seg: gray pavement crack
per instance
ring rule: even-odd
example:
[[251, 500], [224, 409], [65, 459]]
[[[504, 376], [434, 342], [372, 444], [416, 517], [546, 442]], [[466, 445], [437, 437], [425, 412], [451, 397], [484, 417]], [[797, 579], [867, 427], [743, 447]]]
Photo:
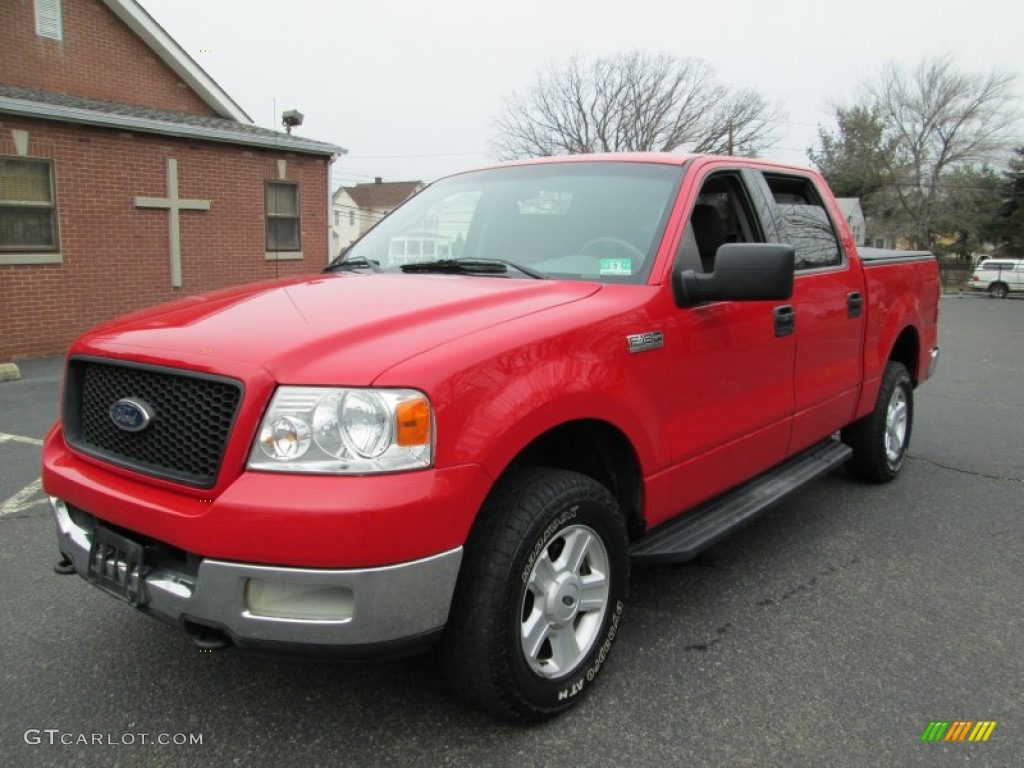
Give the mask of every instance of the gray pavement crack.
[[49, 514], [48, 510], [41, 508], [44, 502], [40, 502], [40, 509], [33, 511], [31, 507], [25, 509], [21, 511], [0, 516], [0, 525], [9, 521], [32, 519], [45, 517]]
[[860, 558], [854, 557], [838, 564], [829, 563], [823, 567], [814, 575], [805, 581], [796, 585], [773, 597], [764, 597], [754, 602], [758, 606], [767, 607], [776, 606], [799, 594], [811, 591], [820, 582], [833, 575], [844, 571], [851, 566], [860, 564]]
[[718, 636], [703, 643], [697, 643], [684, 646], [684, 651], [693, 651], [706, 652], [711, 648], [719, 644], [724, 636], [731, 630], [732, 624], [728, 622], [714, 630]]
[[1024, 483], [1024, 478], [991, 474], [948, 465], [938, 461], [920, 456], [913, 455], [908, 453], [907, 458], [929, 464], [940, 468], [959, 473], [987, 479], [1009, 482]]

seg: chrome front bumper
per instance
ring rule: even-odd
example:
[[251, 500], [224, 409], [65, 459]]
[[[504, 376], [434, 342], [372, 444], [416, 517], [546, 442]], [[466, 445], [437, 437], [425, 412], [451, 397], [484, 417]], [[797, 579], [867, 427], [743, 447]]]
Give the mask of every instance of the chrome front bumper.
[[[324, 570], [247, 564], [200, 558], [196, 572], [164, 563], [147, 567], [141, 579], [139, 609], [167, 622], [184, 626], [188, 623], [225, 632], [236, 644], [339, 648], [393, 644], [439, 631], [446, 622], [462, 556], [461, 547], [424, 559], [378, 568]], [[249, 588], [253, 580], [291, 588], [324, 588], [335, 594], [349, 595], [336, 619], [289, 618], [275, 615], [264, 606], [254, 614]], [[88, 578], [93, 529], [74, 520], [86, 517], [76, 511], [73, 515], [64, 502], [51, 496], [50, 505], [55, 517], [59, 551], [72, 560], [78, 575]], [[284, 603], [282, 613], [291, 613]]]

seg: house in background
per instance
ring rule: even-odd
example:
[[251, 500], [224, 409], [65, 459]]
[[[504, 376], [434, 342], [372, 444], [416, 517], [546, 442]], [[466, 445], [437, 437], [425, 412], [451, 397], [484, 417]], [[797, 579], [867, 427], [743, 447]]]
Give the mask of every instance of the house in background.
[[111, 317], [171, 299], [251, 281], [320, 270], [327, 261], [329, 248], [329, 173], [332, 160], [345, 151], [338, 146], [259, 127], [138, 3], [132, 0], [3, 0], [0, 4], [0, 180], [0, 361], [63, 352], [77, 333]]
[[871, 217], [866, 217], [866, 228], [867, 232], [865, 245], [872, 247], [886, 249], [909, 249], [909, 244], [905, 239], [886, 232], [884, 224]]
[[869, 245], [865, 238], [867, 237], [865, 217], [860, 202], [860, 198], [837, 198], [837, 202], [844, 218], [853, 236], [855, 244], [859, 246]]
[[374, 183], [361, 183], [351, 187], [340, 187], [332, 197], [332, 255], [336, 255], [344, 248], [351, 244], [392, 210], [426, 185], [420, 181], [384, 182], [381, 177], [376, 177]]

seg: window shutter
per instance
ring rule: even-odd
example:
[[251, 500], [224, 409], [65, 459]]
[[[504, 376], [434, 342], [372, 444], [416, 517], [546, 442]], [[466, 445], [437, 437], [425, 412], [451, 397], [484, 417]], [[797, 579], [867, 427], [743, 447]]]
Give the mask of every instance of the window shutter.
[[40, 36], [57, 40], [62, 40], [62, 25], [61, 0], [35, 0], [36, 33]]

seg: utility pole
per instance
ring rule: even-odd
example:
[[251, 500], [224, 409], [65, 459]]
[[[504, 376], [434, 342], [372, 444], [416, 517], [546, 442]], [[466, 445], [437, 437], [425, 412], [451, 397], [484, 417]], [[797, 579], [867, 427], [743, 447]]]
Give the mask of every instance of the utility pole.
[[728, 124], [728, 134], [727, 153], [730, 157], [734, 154], [734, 130], [733, 123], [730, 121]]

